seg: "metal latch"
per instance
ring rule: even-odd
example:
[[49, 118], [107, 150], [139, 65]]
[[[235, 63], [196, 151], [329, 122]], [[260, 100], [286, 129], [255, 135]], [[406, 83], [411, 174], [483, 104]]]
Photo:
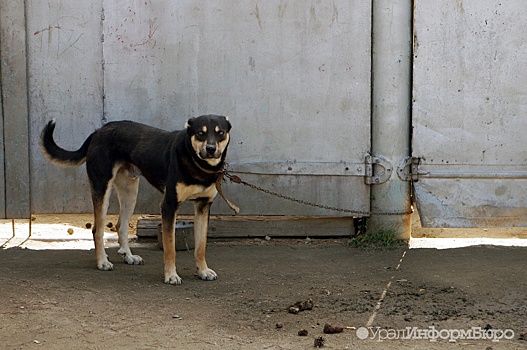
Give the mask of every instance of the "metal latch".
[[366, 155], [365, 160], [365, 183], [369, 185], [381, 184], [387, 181], [391, 176], [393, 170], [393, 166], [386, 160], [380, 157], [370, 156], [372, 155]]
[[409, 181], [418, 182], [418, 166], [419, 168], [421, 158], [415, 157], [405, 157], [399, 166], [398, 165], [397, 171], [399, 178], [404, 181]]

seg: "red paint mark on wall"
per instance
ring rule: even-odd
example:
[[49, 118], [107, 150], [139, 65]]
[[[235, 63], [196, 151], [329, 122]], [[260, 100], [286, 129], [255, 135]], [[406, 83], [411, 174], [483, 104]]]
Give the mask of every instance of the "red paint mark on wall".
[[149, 32], [147, 38], [144, 39], [138, 42], [130, 44], [130, 47], [133, 47], [147, 45], [151, 45], [151, 48], [154, 48], [156, 45], [156, 40], [153, 38], [158, 27], [159, 26], [155, 24], [155, 19], [153, 20], [149, 20]]
[[38, 31], [34, 32], [34, 35], [37, 35], [42, 33], [46, 31], [51, 31], [53, 29], [61, 29], [61, 27], [59, 26], [50, 26], [52, 25], [48, 26], [48, 27]]

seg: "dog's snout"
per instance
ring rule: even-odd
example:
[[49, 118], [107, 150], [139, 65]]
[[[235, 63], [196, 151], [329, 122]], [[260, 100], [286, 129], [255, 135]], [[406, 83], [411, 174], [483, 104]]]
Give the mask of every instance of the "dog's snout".
[[205, 148], [207, 153], [212, 154], [215, 152], [216, 152], [216, 146], [214, 145], [209, 145], [211, 144], [205, 146], [207, 147]]

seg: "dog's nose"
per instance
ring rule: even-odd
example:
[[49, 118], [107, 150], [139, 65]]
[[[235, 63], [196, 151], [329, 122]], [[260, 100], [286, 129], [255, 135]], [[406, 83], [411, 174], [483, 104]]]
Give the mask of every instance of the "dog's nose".
[[208, 154], [212, 154], [215, 153], [216, 149], [216, 146], [214, 145], [207, 145], [205, 149]]

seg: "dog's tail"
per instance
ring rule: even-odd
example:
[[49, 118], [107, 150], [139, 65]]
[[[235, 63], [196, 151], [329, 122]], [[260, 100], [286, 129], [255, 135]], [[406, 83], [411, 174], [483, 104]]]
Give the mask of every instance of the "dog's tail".
[[57, 122], [53, 119], [45, 126], [41, 134], [40, 144], [43, 155], [53, 164], [64, 167], [74, 167], [83, 164], [86, 160], [87, 151], [92, 138], [92, 134], [88, 137], [80, 148], [76, 151], [69, 151], [62, 148], [57, 145], [53, 137], [53, 133]]

